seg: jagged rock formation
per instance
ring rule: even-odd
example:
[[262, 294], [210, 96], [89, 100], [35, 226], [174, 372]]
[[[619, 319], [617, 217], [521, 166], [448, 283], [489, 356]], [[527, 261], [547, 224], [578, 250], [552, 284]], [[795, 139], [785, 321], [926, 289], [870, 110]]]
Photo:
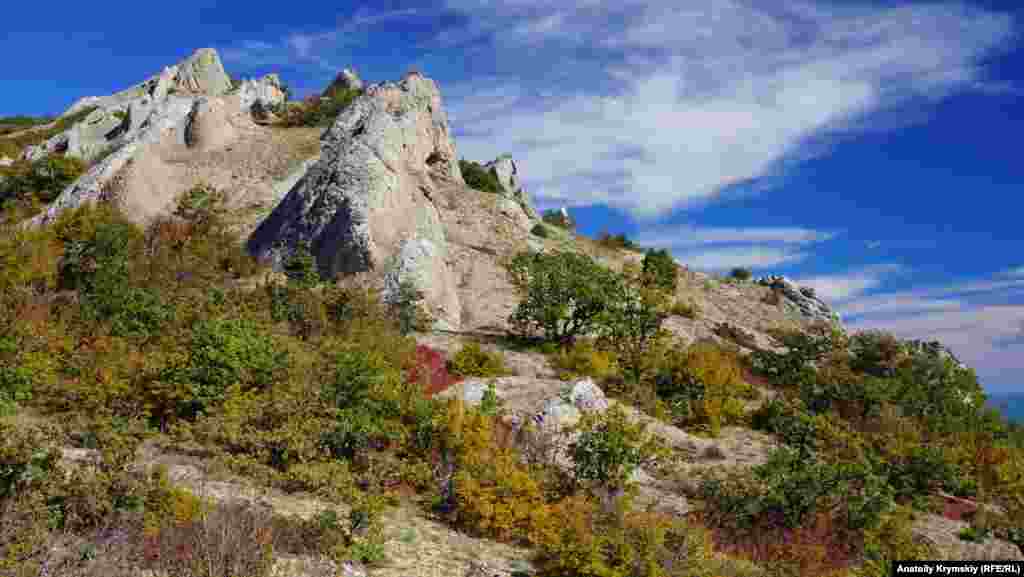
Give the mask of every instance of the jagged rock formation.
[[259, 110], [261, 115], [269, 109], [285, 101], [286, 95], [278, 74], [268, 74], [257, 80], [243, 80], [238, 89], [241, 108], [253, 110], [255, 116]]
[[[279, 103], [285, 98], [277, 75], [268, 75], [258, 80], [243, 82], [235, 92], [214, 49], [200, 49], [184, 61], [129, 89], [107, 97], [88, 97], [80, 100], [64, 114], [76, 112], [88, 106], [98, 107], [83, 120], [39, 146], [28, 148], [23, 154], [24, 159], [33, 160], [59, 152], [93, 162], [103, 155], [79, 180], [67, 187], [45, 212], [31, 220], [29, 224], [42, 224], [53, 220], [64, 210], [94, 200], [115, 198], [118, 187], [126, 188], [128, 194], [120, 195], [129, 217], [141, 223], [166, 210], [170, 202], [184, 190], [174, 173], [172, 157], [190, 151], [209, 151], [221, 148], [237, 139], [253, 107]], [[133, 165], [132, 175], [123, 173], [129, 165]], [[123, 182], [115, 182], [118, 175]]]
[[503, 155], [484, 165], [485, 169], [493, 171], [505, 192], [502, 196], [500, 203], [500, 209], [508, 216], [516, 220], [518, 225], [528, 231], [535, 221], [540, 220], [540, 216], [532, 206], [518, 179], [518, 172], [516, 164], [510, 155]]
[[385, 298], [391, 296], [401, 280], [410, 279], [422, 292], [439, 328], [457, 328], [462, 310], [455, 288], [454, 276], [447, 263], [447, 238], [434, 199], [441, 185], [463, 184], [440, 95], [435, 82], [418, 74], [407, 75], [401, 82], [372, 85], [344, 111], [322, 138], [322, 155], [273, 213], [263, 222], [248, 241], [251, 254], [278, 263], [300, 243], [308, 243], [324, 276], [375, 270], [388, 270]]
[[364, 84], [355, 71], [345, 68], [339, 73], [331, 84], [323, 91], [322, 96], [326, 98], [330, 98], [336, 93], [340, 91], [351, 90], [363, 90]]
[[224, 69], [217, 52], [211, 48], [203, 48], [197, 50], [182, 62], [165, 68], [161, 73], [123, 91], [108, 96], [98, 97], [84, 97], [75, 102], [62, 116], [67, 116], [91, 106], [104, 108], [126, 103], [146, 96], [158, 101], [171, 93], [189, 93], [195, 95], [215, 96], [226, 93], [231, 87], [231, 81]]
[[801, 287], [786, 277], [773, 275], [756, 280], [758, 284], [777, 290], [784, 298], [782, 305], [788, 309], [798, 313], [812, 321], [823, 321], [841, 326], [840, 316], [816, 296], [813, 290], [808, 287]]

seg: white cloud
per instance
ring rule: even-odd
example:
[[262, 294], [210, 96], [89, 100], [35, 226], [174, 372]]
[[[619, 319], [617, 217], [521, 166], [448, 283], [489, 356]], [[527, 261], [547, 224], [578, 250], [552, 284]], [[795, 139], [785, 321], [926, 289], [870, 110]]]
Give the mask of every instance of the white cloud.
[[800, 228], [784, 227], [695, 227], [688, 225], [665, 225], [644, 229], [632, 239], [642, 246], [669, 249], [677, 260], [693, 269], [718, 271], [736, 267], [765, 268], [804, 261], [810, 257], [809, 245], [833, 239], [837, 233]]
[[[502, 109], [475, 116], [476, 104], [448, 97], [457, 130], [472, 128], [473, 133], [460, 135], [458, 146], [468, 156], [487, 159], [507, 150], [516, 156], [529, 190], [538, 196], [572, 198], [624, 208], [641, 217], [650, 217], [706, 200], [733, 186], [774, 175], [786, 159], [828, 151], [819, 141], [812, 152], [807, 141], [859, 130], [867, 114], [886, 110], [917, 97], [939, 98], [954, 90], [976, 88], [985, 82], [978, 63], [1010, 37], [1011, 18], [960, 5], [918, 5], [895, 8], [825, 6], [811, 3], [787, 3], [785, 12], [741, 0], [712, 0], [699, 6], [665, 2], [606, 1], [579, 3], [571, 10], [562, 3], [546, 8], [533, 4], [497, 2], [449, 2], [449, 7], [467, 14], [472, 25], [462, 31], [465, 38], [493, 40], [501, 74], [519, 91], [524, 85], [551, 90], [551, 98], [526, 97], [503, 102]], [[554, 81], [566, 70], [575, 71], [575, 82], [564, 85]], [[521, 57], [527, 47], [534, 52], [529, 60]], [[501, 93], [493, 78], [488, 86]]]
[[347, 19], [342, 20], [335, 28], [313, 32], [293, 32], [273, 42], [258, 40], [247, 40], [221, 50], [221, 56], [225, 61], [251, 68], [268, 67], [292, 67], [307, 64], [329, 72], [338, 72], [340, 67], [334, 63], [333, 58], [339, 56], [338, 52], [355, 44], [366, 41], [367, 28], [391, 21], [411, 17], [419, 13], [417, 9], [407, 9], [376, 12], [363, 7]]
[[845, 301], [862, 294], [881, 285], [886, 276], [902, 271], [903, 267], [897, 264], [882, 264], [873, 266], [857, 271], [839, 275], [827, 275], [798, 279], [799, 284], [813, 287], [817, 295], [830, 302]]
[[[1020, 387], [1024, 380], [1024, 306], [1019, 298], [1024, 282], [1023, 278], [1008, 281], [985, 279], [910, 290], [857, 296], [837, 305], [836, 309], [843, 317], [848, 329], [855, 331], [872, 329], [888, 331], [899, 337], [939, 341], [948, 347], [964, 362], [976, 370], [982, 384], [992, 390], [1010, 387]], [[999, 304], [988, 304], [991, 299], [1006, 301]], [[1005, 276], [1005, 271], [992, 276]]]
[[689, 253], [673, 252], [674, 257], [681, 263], [692, 269], [710, 271], [718, 271], [727, 270], [734, 267], [757, 268], [765, 268], [800, 262], [810, 257], [808, 253], [790, 249], [754, 246], [746, 247], [715, 249]]
[[746, 228], [709, 227], [699, 228], [684, 225], [677, 227], [662, 227], [646, 230], [637, 235], [635, 240], [642, 245], [680, 247], [723, 243], [766, 243], [775, 242], [789, 244], [800, 244], [826, 241], [834, 237], [835, 233], [799, 228], [750, 227]]

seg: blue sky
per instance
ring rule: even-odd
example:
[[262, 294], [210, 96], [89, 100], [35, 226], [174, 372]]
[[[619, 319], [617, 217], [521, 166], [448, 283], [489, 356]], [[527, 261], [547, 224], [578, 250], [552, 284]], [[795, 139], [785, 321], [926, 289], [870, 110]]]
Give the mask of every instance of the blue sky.
[[585, 233], [623, 232], [645, 245], [665, 247], [690, 268], [715, 272], [746, 265], [759, 274], [785, 274], [816, 287], [853, 329], [880, 328], [904, 337], [939, 339], [976, 370], [989, 392], [1024, 392], [1024, 246], [1020, 201], [1024, 172], [1018, 141], [1024, 132], [1024, 13], [1019, 2], [830, 2], [577, 0], [543, 4], [516, 0], [348, 3], [312, 1], [255, 8], [250, 2], [180, 2], [162, 21], [134, 3], [70, 4], [16, 3], [6, 8], [0, 50], [5, 56], [0, 114], [60, 112], [80, 96], [107, 94], [142, 80], [204, 45], [218, 48], [230, 74], [242, 77], [277, 71], [299, 96], [321, 90], [342, 67], [352, 66], [368, 81], [395, 80], [413, 65], [440, 83], [460, 155], [478, 161], [511, 152], [540, 209], [568, 205]]

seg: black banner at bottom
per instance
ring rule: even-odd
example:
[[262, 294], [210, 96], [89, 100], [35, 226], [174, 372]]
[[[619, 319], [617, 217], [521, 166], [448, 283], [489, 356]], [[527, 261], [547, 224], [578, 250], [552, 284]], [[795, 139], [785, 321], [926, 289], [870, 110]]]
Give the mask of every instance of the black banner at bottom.
[[908, 575], [957, 576], [1024, 575], [1024, 561], [990, 561], [892, 561], [892, 572], [893, 576]]

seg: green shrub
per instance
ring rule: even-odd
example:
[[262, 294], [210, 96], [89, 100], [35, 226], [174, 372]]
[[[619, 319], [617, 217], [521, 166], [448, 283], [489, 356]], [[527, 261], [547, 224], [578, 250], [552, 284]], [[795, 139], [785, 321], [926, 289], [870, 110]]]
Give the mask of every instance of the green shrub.
[[601, 316], [609, 307], [612, 289], [619, 280], [616, 273], [600, 265], [587, 256], [569, 252], [560, 252], [552, 254], [523, 252], [515, 256], [508, 268], [513, 282], [522, 298], [509, 320], [526, 337], [534, 327], [543, 330], [545, 338], [567, 345], [577, 337], [588, 333], [595, 328]]
[[672, 315], [681, 316], [692, 320], [696, 320], [700, 313], [700, 309], [695, 303], [691, 302], [675, 301], [669, 310]]
[[542, 238], [549, 238], [549, 233], [546, 227], [543, 223], [537, 223], [532, 227], [530, 232], [535, 236]]
[[84, 318], [92, 320], [109, 321], [113, 335], [147, 338], [157, 333], [173, 315], [173, 307], [161, 299], [157, 292], [133, 282], [131, 263], [142, 237], [141, 232], [133, 225], [124, 221], [115, 220], [98, 223], [90, 239], [70, 241], [60, 262], [58, 282], [61, 288], [79, 290], [81, 307]]
[[511, 373], [505, 365], [503, 355], [499, 352], [484, 351], [478, 343], [472, 342], [463, 346], [448, 362], [447, 367], [450, 374], [457, 377], [482, 377], [486, 378], [506, 376]]
[[554, 368], [559, 371], [559, 377], [563, 380], [570, 380], [582, 377], [591, 377], [598, 380], [602, 380], [617, 374], [618, 368], [615, 356], [611, 352], [598, 349], [592, 340], [586, 339], [581, 339], [574, 342], [570, 347], [558, 350], [549, 356], [549, 361]]
[[752, 272], [749, 268], [737, 267], [730, 270], [730, 278], [741, 281], [747, 281], [751, 279], [752, 275]]
[[179, 196], [174, 215], [194, 224], [201, 230], [205, 231], [210, 229], [212, 225], [220, 223], [228, 213], [226, 206], [226, 197], [223, 192], [211, 186], [200, 184], [187, 190]]
[[497, 193], [503, 192], [504, 190], [498, 179], [497, 173], [494, 168], [488, 169], [476, 162], [460, 159], [459, 164], [463, 178], [467, 185], [477, 190], [486, 192]]
[[668, 314], [667, 308], [668, 297], [664, 292], [644, 283], [640, 272], [635, 265], [627, 264], [617, 282], [608, 285], [609, 303], [598, 322], [599, 342], [603, 348], [614, 352], [625, 374], [631, 377], [634, 382], [639, 382], [652, 371], [668, 341], [668, 332], [662, 329], [662, 325]]
[[550, 209], [552, 210], [547, 210], [542, 213], [542, 222], [557, 227], [568, 230], [574, 229], [576, 223], [570, 218], [568, 218], [559, 210]]
[[400, 367], [396, 367], [389, 352], [351, 345], [333, 355], [330, 374], [321, 388], [321, 398], [336, 411], [335, 418], [336, 427], [323, 440], [335, 456], [350, 458], [367, 447], [375, 439], [394, 436], [397, 432], [395, 425], [403, 413], [407, 396], [413, 391], [405, 385]]
[[576, 481], [582, 484], [596, 483], [598, 487], [617, 488], [624, 486], [639, 466], [656, 462], [666, 456], [666, 450], [660, 439], [646, 432], [646, 424], [632, 423], [620, 405], [615, 404], [605, 411], [586, 413], [572, 429], [580, 435], [569, 447], [573, 462], [573, 474]]
[[304, 242], [299, 244], [294, 251], [285, 261], [283, 265], [284, 272], [290, 281], [303, 288], [309, 288], [318, 284], [321, 280], [315, 257], [311, 254], [309, 243]]
[[754, 467], [750, 473], [716, 472], [707, 475], [701, 482], [701, 496], [715, 507], [708, 510], [715, 525], [748, 530], [758, 526], [782, 526], [790, 529], [800, 527], [819, 511], [834, 511], [840, 515], [849, 530], [861, 530], [877, 526], [883, 513], [893, 505], [893, 493], [890, 487], [865, 464], [830, 464], [807, 458], [791, 448], [784, 447], [774, 450], [765, 464]]
[[399, 331], [403, 336], [417, 330], [429, 330], [433, 322], [431, 315], [425, 311], [421, 304], [425, 298], [422, 291], [416, 288], [415, 284], [410, 279], [405, 279], [399, 284], [398, 289], [390, 296], [390, 300], [386, 303], [390, 314], [398, 323]]
[[615, 250], [627, 250], [635, 252], [639, 252], [643, 249], [625, 235], [621, 233], [613, 235], [604, 230], [600, 235], [596, 242], [601, 246]]
[[52, 202], [68, 186], [77, 180], [86, 171], [86, 165], [80, 160], [73, 157], [49, 156], [27, 165], [21, 165], [0, 181], [0, 204], [8, 200], [21, 200], [35, 198], [44, 203]]
[[678, 281], [678, 265], [666, 248], [658, 250], [651, 250], [646, 253], [643, 260], [643, 277], [645, 284], [656, 287], [669, 293], [675, 293]]
[[708, 425], [712, 436], [717, 436], [723, 424], [738, 424], [743, 414], [736, 414], [735, 403], [729, 403], [730, 399], [746, 398], [752, 396], [752, 387], [743, 381], [741, 368], [737, 356], [713, 343], [701, 341], [682, 351], [672, 351], [665, 356], [655, 375], [655, 390], [659, 398], [666, 403], [675, 421], [683, 425]]
[[908, 456], [888, 463], [886, 469], [890, 483], [895, 490], [898, 498], [909, 498], [916, 495], [932, 493], [936, 489], [950, 490], [959, 478], [959, 472], [953, 464], [947, 461], [940, 448], [933, 447], [915, 447]]
[[238, 385], [244, 390], [269, 388], [279, 379], [288, 366], [288, 356], [286, 352], [278, 350], [272, 338], [253, 322], [245, 319], [224, 318], [199, 321], [192, 329], [187, 355], [184, 361], [164, 368], [159, 380], [166, 385], [173, 385], [179, 397], [178, 415], [187, 418], [193, 418], [214, 408], [224, 402], [230, 387]]

